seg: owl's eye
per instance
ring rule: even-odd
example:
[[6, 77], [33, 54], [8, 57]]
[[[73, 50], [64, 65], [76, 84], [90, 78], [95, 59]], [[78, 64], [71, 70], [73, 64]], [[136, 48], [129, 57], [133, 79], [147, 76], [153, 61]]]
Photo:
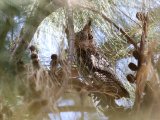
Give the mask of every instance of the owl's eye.
[[90, 34], [88, 34], [88, 38], [89, 40], [93, 39], [93, 36]]

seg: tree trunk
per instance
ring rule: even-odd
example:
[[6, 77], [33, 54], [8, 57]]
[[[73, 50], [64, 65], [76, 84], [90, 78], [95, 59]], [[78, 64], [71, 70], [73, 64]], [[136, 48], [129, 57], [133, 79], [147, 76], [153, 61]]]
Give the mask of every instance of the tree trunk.
[[[68, 42], [69, 46], [69, 50], [68, 53], [69, 51], [68, 56], [68, 64], [71, 65], [73, 61], [74, 57], [73, 59], [74, 53], [74, 44], [75, 36], [74, 27], [73, 16], [73, 12], [71, 2], [72, 1], [68, 0], [67, 13], [67, 17], [68, 17], [67, 21], [68, 27], [69, 37], [68, 35], [69, 41]], [[70, 69], [71, 71], [71, 67], [70, 65]]]

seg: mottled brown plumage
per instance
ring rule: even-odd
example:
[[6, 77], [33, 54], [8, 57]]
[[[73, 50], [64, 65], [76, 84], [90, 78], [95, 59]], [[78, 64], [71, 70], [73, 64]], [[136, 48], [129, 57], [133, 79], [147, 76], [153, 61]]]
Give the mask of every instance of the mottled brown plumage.
[[[91, 57], [93, 56], [100, 60], [102, 59], [101, 55], [98, 51], [96, 46], [94, 43], [93, 37], [91, 29], [91, 21], [89, 21], [80, 32], [76, 33], [76, 37], [75, 44], [77, 56], [79, 66], [80, 65], [82, 66], [80, 67], [86, 68], [85, 70], [89, 72], [87, 73], [92, 73], [97, 80], [96, 81], [92, 81], [94, 87], [94, 85], [96, 85], [103, 86], [100, 88], [103, 88], [105, 93], [105, 89], [106, 90], [106, 95], [107, 93], [108, 92], [107, 98], [109, 99], [112, 98], [112, 99], [124, 97], [129, 97], [129, 93], [128, 92], [124, 87], [123, 85], [118, 78], [115, 73], [110, 66], [106, 67], [105, 70], [98, 67], [93, 64], [93, 61]], [[106, 64], [108, 64], [108, 62], [106, 59]], [[104, 57], [103, 59], [105, 59]], [[101, 77], [102, 76], [104, 77]]]

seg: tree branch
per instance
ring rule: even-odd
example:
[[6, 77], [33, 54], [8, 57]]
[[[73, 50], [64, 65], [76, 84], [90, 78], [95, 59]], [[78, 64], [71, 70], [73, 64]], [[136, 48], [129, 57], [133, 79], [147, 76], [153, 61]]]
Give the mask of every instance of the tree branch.
[[[56, 0], [50, 2], [43, 0], [39, 0], [38, 3], [38, 5], [35, 11], [33, 11], [33, 13], [28, 17], [24, 26], [19, 37], [19, 41], [20, 41], [16, 48], [14, 50], [11, 56], [11, 61], [13, 62], [17, 61], [21, 59], [25, 51], [28, 46], [28, 45], [32, 39], [38, 27], [43, 20], [49, 15], [61, 6], [57, 6], [60, 5], [58, 4], [55, 8], [54, 5], [58, 1]], [[59, 3], [59, 0], [58, 2]]]
[[115, 23], [104, 14], [100, 12], [97, 10], [87, 7], [83, 6], [79, 6], [80, 8], [84, 8], [89, 10], [100, 15], [103, 19], [111, 24], [113, 24], [115, 28], [117, 28], [126, 38], [128, 42], [129, 43], [133, 45], [136, 49], [138, 49], [137, 44], [125, 31], [126, 30], [124, 30]]

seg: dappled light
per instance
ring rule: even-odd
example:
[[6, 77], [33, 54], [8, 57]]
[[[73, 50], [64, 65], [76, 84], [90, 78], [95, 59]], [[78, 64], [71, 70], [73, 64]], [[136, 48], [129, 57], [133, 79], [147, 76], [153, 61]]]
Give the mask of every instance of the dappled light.
[[160, 42], [160, 2], [157, 0], [131, 0], [46, 0], [29, 0], [25, 1], [19, 0], [0, 0], [0, 82], [0, 120], [130, 120], [160, 120], [159, 112], [160, 108]]

